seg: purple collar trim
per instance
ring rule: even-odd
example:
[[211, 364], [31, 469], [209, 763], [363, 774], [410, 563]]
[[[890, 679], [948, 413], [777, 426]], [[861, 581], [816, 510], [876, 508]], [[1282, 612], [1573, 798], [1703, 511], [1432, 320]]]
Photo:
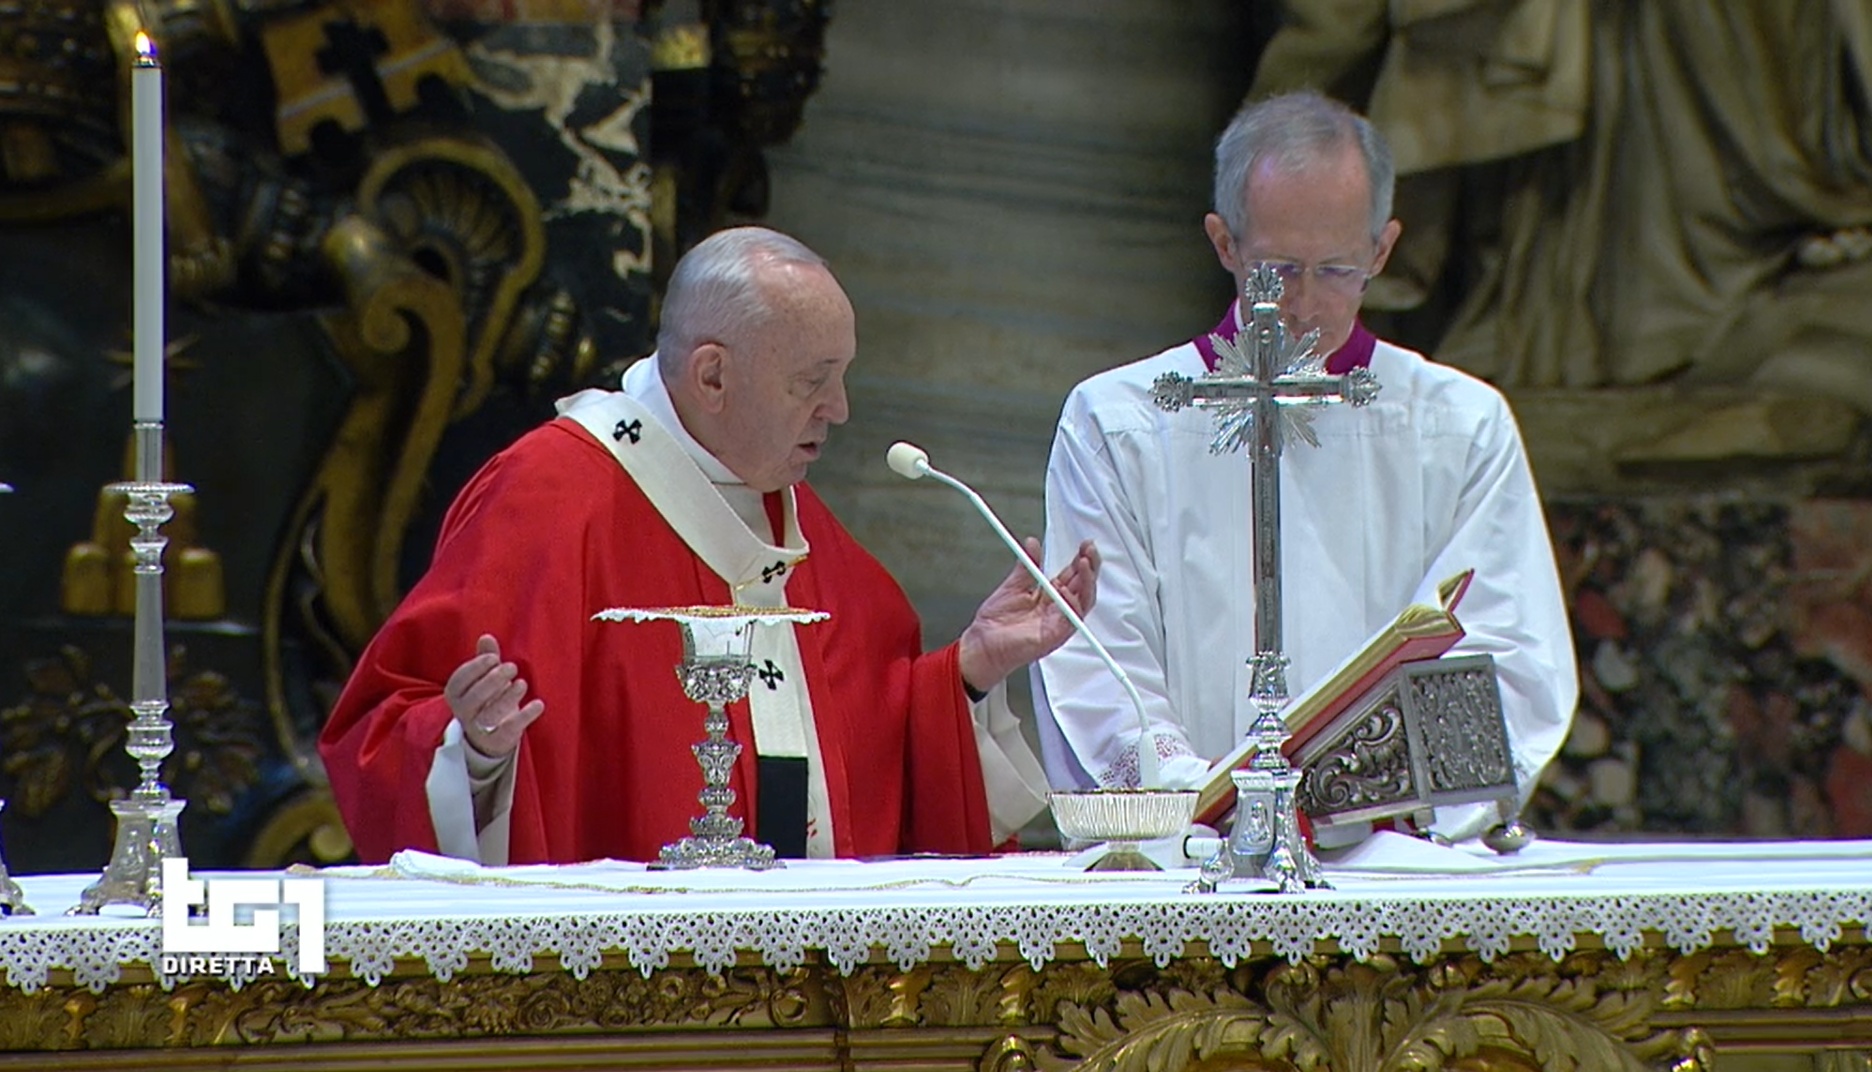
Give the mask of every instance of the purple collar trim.
[[[1369, 367], [1375, 349], [1376, 337], [1360, 322], [1355, 321], [1352, 332], [1346, 342], [1327, 359], [1326, 370], [1330, 375], [1343, 375], [1355, 368]], [[1219, 359], [1209, 335], [1217, 335], [1232, 341], [1239, 333], [1236, 314], [1237, 304], [1232, 302], [1220, 322], [1211, 332], [1200, 335], [1192, 341], [1202, 357], [1207, 370], [1214, 372]]]

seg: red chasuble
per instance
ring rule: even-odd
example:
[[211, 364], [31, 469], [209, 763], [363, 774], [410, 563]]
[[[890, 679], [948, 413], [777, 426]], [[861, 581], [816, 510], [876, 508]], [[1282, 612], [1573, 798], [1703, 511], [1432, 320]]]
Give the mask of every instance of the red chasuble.
[[[509, 863], [573, 862], [599, 858], [654, 860], [660, 846], [688, 834], [702, 779], [689, 747], [702, 738], [702, 706], [684, 697], [674, 670], [681, 657], [680, 629], [672, 623], [591, 622], [600, 609], [729, 603], [729, 587], [691, 551], [607, 450], [570, 419], [537, 428], [490, 461], [467, 485], [446, 517], [432, 566], [367, 647], [318, 742], [337, 801], [363, 861], [378, 862], [400, 848], [437, 848], [424, 785], [450, 715], [440, 692], [449, 675], [473, 654], [478, 635], [492, 633], [546, 711], [528, 728], [517, 757]], [[786, 585], [791, 605], [829, 612], [831, 619], [796, 630], [824, 762], [837, 855], [990, 851], [990, 820], [974, 733], [953, 645], [924, 654], [917, 615], [895, 581], [849, 534], [808, 487], [795, 485], [799, 527], [811, 550]], [[738, 799], [731, 811], [755, 830], [756, 766], [747, 702], [731, 704], [732, 735], [745, 746], [731, 781]]]

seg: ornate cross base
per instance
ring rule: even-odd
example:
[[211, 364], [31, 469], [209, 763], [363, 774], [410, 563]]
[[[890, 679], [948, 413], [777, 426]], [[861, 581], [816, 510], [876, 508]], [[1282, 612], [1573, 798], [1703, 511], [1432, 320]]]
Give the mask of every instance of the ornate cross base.
[[1271, 886], [1279, 893], [1298, 893], [1310, 888], [1329, 888], [1320, 865], [1300, 833], [1297, 791], [1304, 775], [1288, 760], [1284, 748], [1291, 735], [1281, 713], [1289, 701], [1284, 677], [1288, 661], [1279, 651], [1263, 650], [1252, 661], [1251, 698], [1260, 711], [1249, 735], [1256, 740], [1256, 752], [1247, 769], [1230, 773], [1238, 793], [1232, 834], [1215, 856], [1203, 863], [1199, 880], [1189, 888], [1193, 892], [1214, 892], [1223, 885], [1244, 881], [1261, 890]]

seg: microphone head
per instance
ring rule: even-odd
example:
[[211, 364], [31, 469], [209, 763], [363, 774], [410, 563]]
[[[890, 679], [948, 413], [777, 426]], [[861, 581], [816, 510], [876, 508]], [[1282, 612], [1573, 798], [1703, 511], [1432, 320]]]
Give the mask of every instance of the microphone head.
[[928, 453], [921, 448], [907, 442], [900, 441], [891, 446], [887, 453], [887, 463], [894, 472], [908, 479], [921, 479], [929, 470]]

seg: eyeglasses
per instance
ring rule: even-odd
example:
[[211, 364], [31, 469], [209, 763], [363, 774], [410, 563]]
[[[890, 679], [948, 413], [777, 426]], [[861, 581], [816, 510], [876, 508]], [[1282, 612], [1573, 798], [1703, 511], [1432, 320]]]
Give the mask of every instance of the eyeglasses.
[[1290, 293], [1304, 275], [1310, 274], [1316, 284], [1343, 296], [1355, 296], [1363, 291], [1373, 274], [1368, 269], [1354, 265], [1332, 264], [1306, 265], [1298, 262], [1279, 260], [1265, 260], [1257, 263], [1272, 270], [1281, 280], [1286, 293]]

